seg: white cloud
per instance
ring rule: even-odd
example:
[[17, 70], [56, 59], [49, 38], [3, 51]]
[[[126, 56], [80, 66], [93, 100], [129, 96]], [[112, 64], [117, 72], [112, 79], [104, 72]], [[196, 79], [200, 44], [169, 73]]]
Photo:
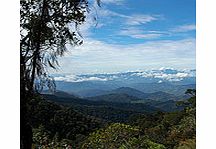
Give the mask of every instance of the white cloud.
[[[142, 39], [154, 39], [167, 36], [177, 35], [179, 35], [175, 33], [182, 33], [192, 31], [196, 29], [196, 26], [194, 25], [181, 25], [183, 26], [178, 26], [174, 28], [170, 29], [167, 31], [161, 31], [149, 30], [145, 30], [140, 27], [141, 26], [127, 26], [119, 31], [117, 34], [117, 35], [121, 35], [128, 36], [133, 38]], [[134, 24], [135, 25], [135, 23], [131, 23], [130, 25]]]
[[72, 82], [76, 82], [74, 81], [78, 79], [76, 75], [67, 75], [65, 76], [61, 76], [55, 77], [53, 78], [57, 81], [61, 81]]
[[86, 73], [111, 72], [131, 70], [142, 69], [154, 68], [158, 69], [163, 66], [167, 67], [167, 66], [175, 68], [195, 68], [195, 38], [188, 38], [190, 39], [176, 40], [168, 40], [150, 41], [145, 43], [139, 44], [131, 44], [125, 45], [113, 44], [109, 44], [101, 41], [90, 39], [85, 39], [84, 44], [78, 47], [71, 47], [71, 51], [67, 55], [60, 59], [60, 72], [65, 73], [73, 73], [77, 74]]
[[126, 24], [131, 25], [140, 25], [148, 23], [154, 21], [161, 19], [161, 16], [159, 15], [147, 15], [143, 14], [141, 15], [138, 14], [129, 16], [128, 17], [127, 21], [126, 19]]
[[[189, 70], [177, 70], [168, 68], [168, 69], [167, 68], [163, 68], [163, 69], [148, 71], [139, 72], [132, 75], [134, 75], [144, 77], [146, 78], [147, 77], [163, 79], [158, 82], [159, 83], [163, 82], [162, 81], [162, 80], [171, 81], [180, 81], [184, 79], [184, 78], [191, 77], [195, 77], [195, 74]], [[163, 70], [170, 70], [176, 71], [176, 73], [168, 73]]]
[[125, 0], [102, 0], [101, 3], [104, 4], [109, 4], [122, 5], [123, 4]]
[[164, 81], [160, 80], [159, 79], [158, 83], [162, 83]]
[[196, 25], [194, 24], [190, 24], [188, 25], [184, 25], [178, 26], [170, 30], [173, 32], [185, 32], [192, 31], [196, 30]]
[[[125, 14], [117, 12], [114, 11], [109, 9], [110, 6], [101, 8], [97, 6], [97, 2], [95, 0], [94, 5], [93, 9], [92, 7], [91, 10], [93, 12], [97, 14], [99, 18], [102, 17], [105, 19], [109, 18], [109, 22], [114, 19], [115, 21], [116, 17], [120, 17], [120, 18], [124, 19], [121, 23], [132, 26], [135, 25], [140, 25], [152, 22], [153, 21], [164, 19], [162, 18], [164, 17], [160, 14], [141, 14], [137, 13]], [[100, 2], [102, 3], [100, 4], [111, 4], [120, 5], [124, 4], [125, 0], [105, 0]]]
[[158, 31], [145, 31], [138, 28], [132, 27], [128, 27], [130, 28], [127, 28], [120, 30], [120, 32], [116, 34], [121, 35], [128, 36], [133, 38], [144, 39], [151, 39], [158, 38], [165, 34], [164, 32]]
[[174, 33], [180, 33], [185, 32], [192, 31], [196, 29], [195, 25], [181, 25], [183, 26], [178, 26], [174, 28], [169, 30], [170, 31], [160, 31], [148, 30], [144, 30], [139, 27], [127, 27], [120, 30], [117, 34], [117, 35], [121, 35], [128, 36], [133, 38], [142, 39], [151, 39], [160, 38], [160, 37], [168, 35], [169, 36], [173, 34]]
[[128, 18], [129, 16], [119, 13], [112, 11], [108, 9], [102, 9], [104, 8], [100, 9], [97, 9], [97, 14], [98, 12], [99, 17], [106, 17], [113, 18], [114, 16], [117, 17]]
[[124, 19], [122, 23], [121, 21], [122, 24], [132, 26], [136, 25], [140, 25], [152, 22], [153, 21], [159, 20], [163, 18], [162, 15], [146, 14], [137, 14], [127, 15], [115, 12], [108, 9], [97, 9], [98, 16], [101, 17], [109, 18], [109, 21], [113, 21], [112, 20], [117, 18], [115, 17], [119, 17], [123, 19]]
[[[83, 24], [79, 26], [80, 33], [81, 33], [84, 38], [89, 37], [93, 34], [91, 29], [95, 28], [101, 28], [105, 26], [112, 25], [122, 26], [129, 28], [126, 32], [126, 30], [121, 30], [120, 33], [122, 35], [131, 36], [132, 38], [143, 39], [152, 39], [160, 37], [162, 33], [158, 31], [143, 31], [140, 29], [135, 29], [135, 26], [145, 24], [154, 21], [162, 19], [162, 15], [146, 14], [137, 14], [127, 15], [113, 11], [110, 10], [105, 8], [99, 8], [95, 6], [95, 7], [91, 9], [90, 13], [86, 13], [86, 23]], [[110, 1], [105, 2], [108, 3], [115, 2], [110, 0]], [[70, 27], [74, 30], [74, 26]], [[115, 23], [118, 22], [117, 24]]]
[[85, 78], [82, 78], [78, 80], [77, 81], [77, 82], [90, 81], [108, 81], [108, 79], [106, 78], [92, 77], [87, 78], [89, 77]]
[[161, 34], [157, 34], [148, 33], [144, 34], [135, 34], [131, 35], [131, 37], [136, 38], [142, 39], [140, 38], [145, 39], [150, 39], [157, 38], [161, 36]]
[[66, 75], [64, 76], [54, 77], [55, 80], [58, 81], [73, 82], [77, 82], [92, 81], [107, 81], [111, 79], [106, 78], [92, 77], [82, 77], [74, 75]]
[[169, 81], [179, 81], [188, 76], [188, 74], [186, 73], [181, 73], [181, 75], [177, 74], [168, 74], [160, 73], [158, 74], [154, 74], [153, 76], [154, 78], [158, 78], [163, 79]]

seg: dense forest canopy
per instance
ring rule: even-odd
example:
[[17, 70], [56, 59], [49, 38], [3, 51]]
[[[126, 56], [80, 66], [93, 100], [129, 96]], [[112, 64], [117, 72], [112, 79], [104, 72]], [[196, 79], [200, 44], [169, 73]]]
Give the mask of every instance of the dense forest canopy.
[[[195, 149], [196, 135], [196, 110], [195, 103], [196, 97], [195, 95], [187, 100], [178, 102], [178, 105], [187, 105], [183, 110], [171, 112], [162, 112], [160, 111], [152, 113], [139, 113], [133, 112], [129, 113], [130, 117], [125, 121], [121, 121], [121, 117], [114, 119], [110, 116], [115, 115], [119, 115], [118, 109], [107, 109], [111, 112], [107, 116], [111, 115], [105, 119], [105, 117], [97, 118], [98, 115], [90, 116], [91, 112], [83, 112], [82, 108], [76, 108], [79, 106], [72, 102], [68, 103], [64, 100], [61, 105], [58, 100], [54, 100], [47, 95], [45, 100], [42, 96], [37, 96], [31, 103], [31, 122], [33, 126], [33, 143], [35, 146], [52, 147], [61, 147], [66, 144], [75, 148], [100, 148], [104, 149], [109, 148], [116, 149], [120, 148], [149, 149], [153, 148], [160, 149], [179, 149], [183, 148], [188, 149]], [[99, 110], [98, 114], [104, 115], [105, 107], [101, 106], [101, 109], [95, 106], [95, 110]], [[84, 106], [86, 111], [91, 111], [92, 107]], [[63, 97], [54, 97], [60, 100]], [[187, 90], [191, 93], [192, 90]], [[126, 111], [121, 111], [122, 114]], [[50, 101], [46, 100], [50, 99]]]

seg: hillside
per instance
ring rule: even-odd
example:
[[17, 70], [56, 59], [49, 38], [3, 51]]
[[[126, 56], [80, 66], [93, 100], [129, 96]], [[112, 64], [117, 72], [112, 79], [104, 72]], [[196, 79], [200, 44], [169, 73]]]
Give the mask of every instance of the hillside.
[[75, 94], [70, 94], [70, 93], [59, 90], [57, 90], [54, 92], [52, 92], [48, 90], [45, 90], [41, 92], [41, 94], [52, 95], [54, 95], [58, 97], [62, 97], [65, 98], [63, 97], [68, 98], [77, 98], [78, 96], [73, 95]]
[[127, 87], [122, 87], [118, 88], [114, 90], [109, 91], [108, 93], [124, 94], [125, 94], [136, 97], [140, 99], [145, 99], [146, 98], [146, 94], [140, 91], [133, 88]]
[[94, 101], [101, 101], [118, 102], [131, 102], [139, 100], [144, 100], [141, 102], [149, 101], [147, 100], [164, 101], [173, 100], [177, 100], [180, 98], [165, 92], [160, 91], [151, 93], [145, 93], [135, 89], [128, 87], [120, 87], [122, 88], [117, 88], [117, 89], [105, 92], [102, 93], [104, 93], [103, 95], [86, 98], [87, 99]]
[[196, 85], [194, 84], [181, 85], [177, 85], [172, 83], [136, 83], [128, 85], [128, 87], [131, 87], [142, 92], [147, 93], [159, 92], [160, 91], [172, 94], [178, 97], [179, 96], [184, 96], [185, 91], [189, 88], [191, 88], [195, 89], [196, 87]]
[[89, 133], [94, 131], [106, 125], [106, 122], [98, 118], [82, 114], [73, 108], [72, 107], [68, 107], [62, 106], [53, 102], [45, 100], [45, 99], [40, 96], [35, 96], [33, 100], [29, 103], [29, 110], [30, 122], [33, 128], [33, 138], [34, 144], [47, 144], [47, 142], [53, 142], [52, 145], [55, 146], [63, 145], [65, 143], [70, 143], [76, 145], [80, 144], [80, 140], [84, 139]]
[[[66, 98], [60, 97], [53, 95], [43, 95], [44, 98], [48, 100], [65, 106], [72, 107], [78, 111], [84, 114], [104, 119], [108, 121], [122, 122], [127, 120], [128, 118], [131, 114], [144, 113], [153, 113], [162, 110], [146, 104], [140, 103], [136, 103], [118, 102], [98, 101], [94, 101], [82, 99], [78, 98], [79, 97], [73, 98]], [[126, 97], [130, 97], [127, 94]], [[132, 97], [136, 100], [137, 98]]]
[[[152, 147], [164, 149], [185, 146], [189, 145], [194, 147], [195, 143], [195, 96], [194, 96], [187, 100], [180, 102], [181, 106], [176, 105], [177, 101], [170, 100], [166, 101], [148, 100], [143, 103], [139, 103], [141, 100], [135, 97], [124, 94], [109, 94], [109, 97], [102, 95], [107, 101], [94, 97], [100, 101], [94, 101], [80, 98], [69, 94], [65, 94], [61, 92], [61, 93], [53, 95], [47, 94], [42, 96], [45, 98], [42, 100], [32, 100], [31, 109], [32, 118], [31, 118], [34, 129], [34, 140], [37, 144], [41, 144], [39, 136], [45, 136], [49, 138], [49, 142], [56, 138], [64, 138], [63, 140], [59, 139], [58, 140], [56, 145], [62, 146], [65, 142], [75, 145], [74, 147], [82, 148], [91, 147], [101, 147], [108, 143], [108, 144], [119, 147], [125, 146], [129, 148], [135, 148]], [[96, 142], [95, 138], [103, 138], [105, 134], [106, 136], [103, 141]], [[122, 138], [118, 142], [112, 143], [117, 138]], [[127, 103], [122, 99], [128, 99]], [[115, 133], [111, 131], [117, 129]], [[194, 90], [189, 91], [194, 93]], [[154, 95], [160, 95], [160, 93]], [[122, 139], [126, 140], [126, 143]]]
[[83, 98], [90, 97], [98, 96], [103, 95], [107, 93], [107, 90], [97, 89], [87, 89], [85, 90], [80, 90], [75, 92], [71, 91], [72, 95], [73, 94], [79, 95], [78, 96]]
[[109, 94], [98, 96], [86, 98], [87, 99], [93, 101], [105, 101], [109, 102], [124, 103], [131, 103], [131, 102], [140, 100], [142, 100], [136, 97], [132, 96], [131, 96], [127, 94], [123, 93], [111, 93]]

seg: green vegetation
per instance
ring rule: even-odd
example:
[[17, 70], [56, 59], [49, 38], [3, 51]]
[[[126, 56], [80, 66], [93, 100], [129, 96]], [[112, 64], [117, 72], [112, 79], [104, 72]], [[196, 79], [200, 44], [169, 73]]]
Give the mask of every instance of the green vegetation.
[[[88, 115], [103, 119], [108, 121], [115, 122], [123, 122], [123, 123], [127, 122], [129, 117], [134, 114], [145, 113], [153, 113], [157, 111], [159, 111], [160, 110], [156, 108], [149, 105], [142, 104], [136, 103], [120, 103], [116, 102], [98, 101], [93, 101], [81, 99], [73, 96], [69, 97], [63, 97], [51, 95], [43, 95], [44, 97], [45, 98], [51, 101], [53, 101], [59, 104], [70, 107], [71, 106], [78, 111], [86, 115]], [[122, 99], [119, 100], [123, 100], [123, 97]]]
[[[172, 112], [160, 112], [160, 111], [153, 113], [131, 113], [127, 121], [127, 122], [116, 123], [112, 118], [106, 120], [94, 117], [80, 111], [69, 105], [62, 105], [45, 100], [41, 96], [37, 96], [33, 99], [29, 106], [31, 121], [33, 128], [33, 145], [37, 148], [41, 147], [54, 148], [65, 148], [70, 146], [74, 148], [87, 149], [94, 149], [98, 148], [103, 149], [195, 149], [196, 141], [196, 118], [195, 120], [196, 107], [195, 103], [196, 97], [194, 94], [190, 99], [177, 103], [180, 105], [187, 105], [183, 110]], [[117, 111], [109, 109], [113, 112], [114, 116]]]
[[62, 147], [63, 144], [70, 144], [76, 146], [78, 146], [80, 141], [82, 140], [91, 132], [104, 126], [105, 124], [103, 121], [97, 118], [84, 115], [74, 110], [73, 108], [67, 107], [62, 106], [45, 100], [39, 96], [37, 96], [33, 99], [32, 99], [30, 105], [29, 103], [30, 122], [33, 128], [33, 144], [37, 145], [38, 146], [44, 146], [50, 147], [57, 146]]
[[115, 123], [104, 129], [101, 129], [91, 134], [90, 135], [82, 146], [83, 149], [98, 148], [102, 148], [107, 149], [105, 148], [120, 149], [126, 149], [130, 148], [143, 149], [165, 149], [164, 145], [159, 144], [155, 143], [148, 139], [144, 137], [140, 137], [140, 135], [141, 131], [137, 128], [132, 126], [118, 123]]
[[171, 149], [174, 148], [180, 148], [191, 149], [195, 148], [196, 128], [196, 99], [195, 90], [187, 90], [186, 94], [187, 93], [189, 92], [193, 96], [187, 100], [179, 103], [179, 104], [184, 105], [188, 105], [182, 111], [163, 113], [164, 112], [159, 112], [150, 116], [147, 115], [141, 116], [137, 118], [133, 118], [131, 122], [131, 125], [138, 126], [140, 127], [143, 133], [144, 134], [148, 136], [150, 140], [154, 141], [152, 142], [160, 143]]

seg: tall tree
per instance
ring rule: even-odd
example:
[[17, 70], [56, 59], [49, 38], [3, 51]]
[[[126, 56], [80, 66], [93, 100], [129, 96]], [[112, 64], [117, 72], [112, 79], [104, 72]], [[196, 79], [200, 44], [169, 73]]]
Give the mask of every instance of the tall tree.
[[21, 90], [21, 148], [30, 148], [31, 140], [26, 139], [31, 135], [31, 129], [28, 123], [27, 102], [31, 99], [34, 92], [38, 90], [46, 84], [50, 88], [54, 88], [55, 86], [52, 79], [48, 77], [47, 70], [47, 66], [54, 68], [58, 65], [57, 57], [63, 55], [67, 49], [67, 45], [69, 44], [74, 46], [82, 44], [82, 39], [78, 29], [79, 25], [83, 24], [85, 22], [86, 16], [89, 10], [88, 0], [20, 0], [20, 36], [21, 34], [20, 43], [20, 68]]

